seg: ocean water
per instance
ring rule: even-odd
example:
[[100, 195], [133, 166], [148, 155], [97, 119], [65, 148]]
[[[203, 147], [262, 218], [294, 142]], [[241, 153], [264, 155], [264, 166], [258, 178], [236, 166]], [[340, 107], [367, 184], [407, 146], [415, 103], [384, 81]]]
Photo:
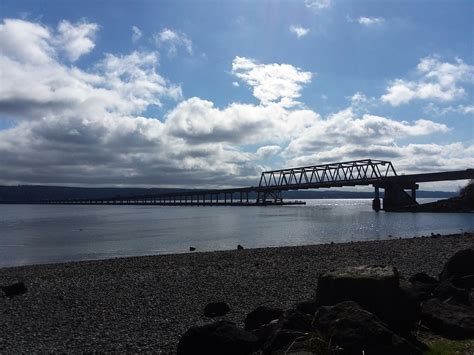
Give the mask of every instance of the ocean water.
[[[318, 200], [306, 200], [307, 205], [297, 206], [238, 207], [220, 206], [199, 207], [141, 206], [21, 205], [0, 205], [0, 267], [132, 256], [189, 252], [189, 247], [193, 246], [198, 251], [224, 250], [235, 249], [238, 244], [249, 248], [314, 244], [420, 236], [432, 233], [456, 233], [474, 230], [474, 219], [471, 214], [397, 213], [373, 212], [370, 199], [322, 199]], [[427, 203], [430, 199], [418, 199]]]

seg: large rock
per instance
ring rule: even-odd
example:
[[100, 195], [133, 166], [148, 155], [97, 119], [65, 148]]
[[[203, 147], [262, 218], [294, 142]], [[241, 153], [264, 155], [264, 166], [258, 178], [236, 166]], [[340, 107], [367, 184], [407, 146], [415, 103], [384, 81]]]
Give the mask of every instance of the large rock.
[[436, 279], [430, 276], [425, 273], [417, 273], [409, 278], [410, 283], [409, 290], [419, 301], [423, 301], [429, 299], [433, 297], [433, 292], [439, 283]]
[[204, 309], [204, 315], [207, 317], [213, 317], [222, 316], [226, 314], [230, 311], [230, 307], [224, 302], [213, 302], [208, 304], [207, 304]]
[[308, 333], [314, 330], [312, 323], [312, 316], [303, 313], [297, 310], [292, 309], [284, 312], [277, 322], [260, 328], [256, 334], [259, 335], [260, 341], [263, 345], [263, 354], [272, 354], [274, 351], [287, 349], [290, 344], [297, 339], [303, 337]]
[[439, 277], [441, 281], [448, 280], [452, 280], [455, 286], [466, 288], [474, 288], [474, 278], [469, 276], [474, 275], [474, 247], [469, 249], [461, 250], [455, 254], [448, 260], [444, 266], [443, 270], [440, 274]]
[[433, 291], [434, 296], [441, 301], [446, 302], [457, 304], [463, 304], [468, 305], [470, 304], [469, 293], [467, 289], [457, 287], [449, 280], [443, 280]]
[[418, 299], [412, 294], [403, 288], [400, 287], [400, 283], [398, 271], [393, 266], [358, 266], [356, 267], [349, 267], [324, 274], [319, 277], [316, 297], [316, 301], [319, 306], [333, 305], [345, 301], [354, 301], [367, 310], [376, 315], [380, 318], [396, 331], [402, 333], [408, 333], [412, 327], [415, 321], [419, 320], [420, 305]]
[[472, 338], [474, 337], [474, 311], [472, 307], [451, 304], [443, 302], [437, 299], [431, 299], [422, 303], [422, 311], [421, 315], [423, 324], [424, 324], [434, 331], [444, 336], [457, 339]]
[[373, 354], [408, 354], [421, 354], [422, 351], [406, 340], [393, 332], [379, 319], [371, 313], [363, 309], [356, 303], [352, 301], [347, 301], [331, 306], [327, 306], [321, 307], [315, 315], [313, 323], [316, 329], [322, 336], [330, 341], [332, 345], [342, 348], [338, 354], [364, 354], [368, 355]]
[[246, 317], [244, 322], [245, 326], [245, 330], [250, 331], [257, 329], [261, 326], [270, 323], [272, 320], [277, 319], [283, 314], [283, 310], [279, 308], [275, 308], [264, 306], [259, 306], [253, 311], [249, 313]]
[[197, 354], [218, 355], [226, 354], [231, 355], [243, 355], [252, 353], [256, 348], [258, 339], [252, 334], [244, 330], [237, 327], [234, 323], [227, 321], [220, 321], [202, 326], [191, 327], [181, 338], [177, 350], [177, 355], [193, 355]]

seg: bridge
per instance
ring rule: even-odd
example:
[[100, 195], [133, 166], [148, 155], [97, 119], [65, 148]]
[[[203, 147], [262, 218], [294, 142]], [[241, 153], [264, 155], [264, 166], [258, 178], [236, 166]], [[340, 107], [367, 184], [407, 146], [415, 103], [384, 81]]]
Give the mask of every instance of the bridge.
[[193, 190], [127, 197], [120, 197], [92, 199], [74, 199], [45, 201], [42, 203], [55, 204], [146, 205], [181, 206], [260, 206], [305, 204], [301, 201], [283, 201], [282, 191], [353, 186], [367, 186], [372, 185], [374, 189], [373, 209], [377, 211], [382, 209], [380, 198], [380, 189], [384, 189], [383, 209], [387, 211], [410, 205], [416, 204], [416, 191], [419, 187], [417, 183], [426, 182], [474, 179], [474, 169], [405, 175], [398, 175], [392, 163], [388, 161], [369, 159], [268, 171], [262, 172], [258, 186], [224, 189]]

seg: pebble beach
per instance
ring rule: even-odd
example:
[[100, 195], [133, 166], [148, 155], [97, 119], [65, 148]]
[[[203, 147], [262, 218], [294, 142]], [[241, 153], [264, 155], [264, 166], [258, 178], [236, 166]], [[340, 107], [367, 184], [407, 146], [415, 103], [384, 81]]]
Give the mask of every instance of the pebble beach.
[[474, 247], [474, 233], [399, 239], [331, 244], [209, 252], [195, 252], [183, 254], [151, 256], [16, 267], [0, 269], [0, 286], [23, 281], [28, 289], [28, 293], [10, 298], [0, 296], [0, 353], [61, 352], [73, 353], [99, 351], [174, 353], [180, 337], [189, 327], [214, 321], [203, 315], [203, 310], [208, 302], [225, 301], [232, 309], [224, 318], [241, 325], [246, 314], [262, 304], [274, 305], [286, 309], [293, 304], [314, 297], [318, 276], [322, 273], [344, 266], [368, 264], [377, 265], [394, 265], [405, 278], [420, 271], [436, 277], [449, 257], [459, 250]]

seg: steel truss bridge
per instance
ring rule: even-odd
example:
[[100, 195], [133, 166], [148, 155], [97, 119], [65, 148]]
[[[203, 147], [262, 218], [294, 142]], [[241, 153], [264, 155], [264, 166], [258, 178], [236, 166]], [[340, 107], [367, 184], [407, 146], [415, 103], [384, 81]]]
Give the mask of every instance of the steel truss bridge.
[[300, 201], [284, 201], [282, 195], [283, 191], [293, 190], [372, 185], [374, 189], [373, 209], [377, 211], [381, 209], [380, 195], [379, 190], [384, 188], [383, 209], [391, 210], [405, 206], [416, 204], [416, 191], [420, 182], [427, 182], [470, 179], [474, 179], [474, 169], [407, 175], [397, 175], [393, 164], [389, 161], [366, 159], [361, 160], [268, 171], [262, 172], [258, 186], [224, 189], [192, 190], [140, 196], [91, 199], [74, 199], [43, 201], [48, 204], [62, 204], [151, 205], [174, 206], [255, 206], [305, 204]]

